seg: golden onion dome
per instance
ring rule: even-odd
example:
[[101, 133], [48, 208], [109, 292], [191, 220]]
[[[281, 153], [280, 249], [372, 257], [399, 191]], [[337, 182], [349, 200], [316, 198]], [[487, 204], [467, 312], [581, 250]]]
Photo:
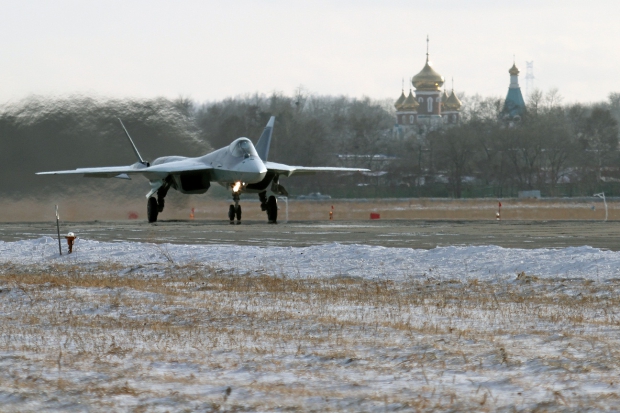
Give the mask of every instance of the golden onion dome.
[[422, 70], [417, 74], [413, 77], [411, 81], [416, 90], [439, 90], [444, 82], [444, 78], [432, 68], [428, 58], [427, 59], [426, 64]]
[[401, 95], [395, 103], [395, 105], [394, 105], [397, 110], [400, 110], [402, 106], [402, 105], [406, 99], [406, 97], [403, 90], [401, 93]]
[[444, 90], [441, 96], [441, 101], [442, 107], [444, 106], [447, 101], [449, 97], [445, 89]]
[[406, 111], [416, 111], [419, 106], [419, 104], [415, 98], [411, 90], [410, 91], [410, 92], [406, 99], [401, 106], [401, 110]]
[[458, 110], [461, 108], [462, 104], [461, 102], [453, 91], [452, 92], [450, 96], [445, 103], [445, 108], [448, 110]]
[[511, 75], [518, 76], [520, 72], [518, 68], [517, 68], [515, 63], [513, 63], [513, 65], [509, 70], [509, 74]]

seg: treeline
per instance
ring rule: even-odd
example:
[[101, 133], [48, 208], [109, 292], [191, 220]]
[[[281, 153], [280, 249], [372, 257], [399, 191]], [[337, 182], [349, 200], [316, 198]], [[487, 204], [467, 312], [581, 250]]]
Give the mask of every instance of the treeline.
[[0, 173], [2, 177], [0, 195], [14, 197], [37, 197], [57, 193], [100, 197], [133, 196], [145, 191], [145, 181], [136, 179], [129, 182], [113, 179], [85, 179], [80, 176], [36, 176], [35, 172], [54, 170], [74, 169], [79, 167], [125, 165], [136, 162], [136, 158], [119, 123], [118, 118], [122, 119], [145, 160], [151, 160], [159, 156], [174, 154], [190, 156], [205, 152], [210, 146], [202, 140], [195, 122], [193, 103], [186, 100], [150, 99], [118, 100], [78, 96], [63, 98], [33, 96], [23, 100], [6, 104], [0, 107]]
[[188, 99], [109, 99], [85, 97], [50, 98], [32, 97], [0, 106], [0, 170], [4, 179], [0, 191], [3, 196], [37, 196], [55, 192], [87, 194], [91, 191], [133, 197], [146, 191], [145, 180], [135, 179], [129, 183], [117, 180], [87, 180], [80, 177], [42, 177], [33, 175], [38, 171], [97, 166], [132, 164], [136, 159], [116, 118], [122, 118], [144, 158], [151, 160], [164, 155], [196, 156], [226, 145], [238, 137], [247, 136], [255, 142], [272, 114], [277, 117], [269, 160], [291, 164], [367, 167], [373, 171], [369, 174], [321, 174], [289, 178], [281, 181], [292, 196], [317, 191], [337, 197], [482, 197], [511, 197], [521, 190], [539, 189], [544, 196], [582, 196], [604, 191], [611, 196], [620, 196], [620, 177], [618, 145], [618, 123], [620, 119], [620, 94], [610, 94], [608, 101], [594, 104], [563, 104], [557, 91], [532, 93], [524, 118], [513, 127], [500, 119], [503, 99], [462, 96], [463, 105], [461, 125], [433, 130], [400, 130], [396, 127], [393, 101], [310, 95], [299, 89], [292, 97], [281, 94], [246, 96], [199, 104]]
[[539, 189], [543, 196], [589, 196], [596, 192], [604, 191], [611, 196], [620, 196], [620, 158], [618, 150], [618, 123], [620, 119], [620, 94], [611, 94], [605, 103], [564, 105], [557, 89], [545, 93], [536, 90], [530, 97], [526, 113], [519, 122], [511, 125], [500, 117], [504, 99], [500, 97], [463, 96], [462, 122], [457, 126], [433, 130], [399, 130], [395, 125], [393, 102], [341, 97], [307, 96], [300, 92], [291, 97], [275, 94], [269, 97], [259, 95], [205, 104], [196, 109], [196, 119], [203, 138], [214, 146], [222, 146], [235, 137], [245, 134], [252, 138], [257, 137], [271, 114], [278, 116], [270, 160], [306, 165], [332, 165], [366, 167], [373, 170], [372, 174], [334, 177], [327, 174], [291, 179], [284, 184], [296, 194], [318, 191], [329, 193], [335, 196], [430, 197], [512, 197], [522, 190]]
[[196, 113], [197, 124], [203, 139], [215, 147], [225, 146], [238, 136], [245, 136], [255, 140], [260, 135], [270, 116], [276, 116], [276, 123], [269, 160], [285, 162], [290, 164], [317, 165], [334, 165], [338, 154], [376, 154], [391, 150], [391, 129], [394, 125], [394, 116], [391, 112], [391, 102], [380, 102], [369, 99], [355, 99], [344, 97], [307, 96], [300, 92], [291, 97], [276, 93], [268, 97], [260, 95], [242, 98], [227, 99], [220, 102], [208, 103], [197, 108]]
[[414, 162], [413, 171], [407, 162], [402, 162], [396, 172], [429, 175], [430, 179], [441, 180], [446, 186], [451, 196], [516, 196], [519, 190], [540, 190], [543, 196], [590, 196], [594, 193], [604, 191], [611, 196], [620, 196], [620, 158], [618, 150], [618, 140], [620, 113], [620, 94], [611, 94], [608, 101], [590, 105], [578, 104], [562, 105], [557, 91], [553, 90], [546, 94], [537, 91], [530, 97], [525, 115], [521, 121], [511, 125], [500, 119], [501, 104], [486, 104], [490, 110], [485, 113], [469, 112], [461, 125], [429, 133], [425, 141], [428, 152], [421, 162]]

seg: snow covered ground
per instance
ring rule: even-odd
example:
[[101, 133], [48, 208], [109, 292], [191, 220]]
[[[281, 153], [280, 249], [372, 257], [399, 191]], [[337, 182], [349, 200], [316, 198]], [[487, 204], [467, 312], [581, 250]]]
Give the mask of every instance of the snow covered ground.
[[264, 247], [221, 245], [187, 245], [126, 242], [101, 242], [77, 239], [73, 254], [66, 256], [66, 245], [62, 245], [65, 255], [58, 255], [58, 241], [49, 237], [43, 237], [38, 239], [15, 242], [0, 242], [0, 263], [47, 266], [51, 264], [89, 265], [107, 263], [114, 263], [130, 269], [139, 269], [143, 272], [156, 272], [159, 266], [173, 263], [182, 265], [191, 264], [208, 265], [239, 274], [265, 273], [296, 278], [329, 278], [337, 276], [346, 276], [394, 281], [428, 277], [440, 280], [466, 280], [475, 279], [487, 281], [509, 280], [521, 272], [547, 278], [581, 278], [600, 281], [620, 278], [620, 253], [596, 249], [587, 246], [558, 249], [510, 249], [493, 246], [441, 247], [429, 250], [404, 248], [387, 248], [379, 246], [331, 244], [303, 248], [287, 247]]
[[584, 247], [560, 249], [507, 249], [493, 246], [445, 247], [428, 250], [335, 244], [298, 248], [215, 245], [182, 245], [78, 240], [74, 254], [59, 256], [57, 240], [45, 238], [0, 244], [0, 411], [66, 410], [71, 411], [263, 411], [286, 410], [343, 411], [423, 411], [446, 410], [507, 411], [555, 410], [562, 411], [612, 411], [620, 404], [620, 333], [618, 314], [620, 278], [620, 253]]

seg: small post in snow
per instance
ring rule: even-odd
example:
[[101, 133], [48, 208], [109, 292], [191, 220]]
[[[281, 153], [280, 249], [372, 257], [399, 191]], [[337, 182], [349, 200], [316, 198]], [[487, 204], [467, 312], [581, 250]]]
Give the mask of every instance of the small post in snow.
[[496, 219], [497, 221], [501, 221], [501, 209], [502, 205], [500, 200], [498, 203], [499, 204], [498, 207], [498, 212], [496, 214]]
[[592, 195], [596, 197], [602, 198], [605, 208], [605, 219], [604, 221], [606, 222], [608, 218], [608, 209], [606, 201], [604, 192], [596, 194]]
[[61, 242], [60, 238], [59, 223], [58, 205], [55, 205], [56, 220], [57, 228], [58, 239], [59, 251], [60, 255], [62, 255]]

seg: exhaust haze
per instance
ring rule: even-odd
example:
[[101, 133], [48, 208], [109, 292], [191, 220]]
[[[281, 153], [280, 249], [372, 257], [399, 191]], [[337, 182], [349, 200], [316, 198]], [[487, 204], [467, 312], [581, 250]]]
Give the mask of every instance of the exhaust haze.
[[[81, 176], [36, 176], [36, 172], [103, 166], [127, 165], [137, 162], [134, 153], [117, 119], [122, 119], [143, 158], [148, 161], [164, 155], [198, 156], [209, 151], [209, 145], [201, 140], [194, 122], [191, 103], [181, 99], [174, 101], [163, 98], [144, 100], [118, 100], [78, 96], [60, 99], [34, 96], [0, 108], [0, 173], [3, 179], [0, 188], [0, 195], [4, 202], [15, 201], [25, 219], [36, 219], [42, 204], [46, 207], [41, 219], [48, 219], [50, 205], [64, 203], [75, 205], [99, 205], [103, 208], [112, 208], [120, 204], [127, 205], [126, 210], [130, 210], [149, 191], [145, 180], [139, 176], [131, 180], [109, 179], [86, 179]], [[176, 197], [171, 190], [170, 205], [188, 202], [187, 197]]]

